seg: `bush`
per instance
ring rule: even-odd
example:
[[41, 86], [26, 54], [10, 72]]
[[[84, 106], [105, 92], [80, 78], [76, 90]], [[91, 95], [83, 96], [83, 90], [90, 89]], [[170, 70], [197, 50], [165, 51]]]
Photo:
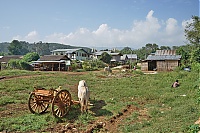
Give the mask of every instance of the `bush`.
[[32, 70], [32, 66], [26, 62], [22, 60], [15, 59], [11, 59], [8, 63], [9, 64], [9, 68], [14, 69], [19, 69], [28, 70]]
[[18, 59], [11, 59], [10, 61], [9, 59], [8, 65], [9, 63], [9, 68], [14, 69], [20, 69], [19, 61], [21, 60]]
[[34, 52], [30, 53], [26, 53], [28, 54], [24, 55], [23, 59], [25, 62], [29, 62], [38, 60], [40, 58], [38, 54]]
[[83, 69], [87, 71], [91, 71], [98, 70], [98, 68], [104, 68], [105, 67], [105, 63], [101, 62], [103, 61], [95, 60], [90, 60], [88, 61], [84, 61], [82, 64]]
[[191, 65], [192, 71], [194, 71], [198, 73], [200, 72], [200, 63], [192, 63]]
[[27, 70], [32, 70], [33, 69], [31, 65], [26, 62], [22, 60], [19, 61], [20, 69]]

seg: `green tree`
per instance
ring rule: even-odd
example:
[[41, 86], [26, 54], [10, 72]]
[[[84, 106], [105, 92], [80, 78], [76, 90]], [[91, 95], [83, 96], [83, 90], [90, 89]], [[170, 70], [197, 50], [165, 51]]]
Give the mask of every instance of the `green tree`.
[[6, 53], [1, 53], [0, 51], [0, 56], [4, 56], [5, 54]]
[[32, 53], [27, 53], [27, 54], [23, 56], [23, 60], [26, 62], [29, 62], [38, 60], [40, 58], [38, 54], [35, 52], [30, 52]]
[[124, 47], [120, 52], [120, 53], [125, 54], [131, 54], [131, 50], [132, 51], [130, 47]]
[[196, 49], [191, 52], [191, 56], [190, 60], [191, 64], [193, 62], [200, 63], [200, 48], [198, 48]]
[[189, 41], [189, 45], [188, 43], [187, 47], [190, 54], [190, 56], [189, 60], [190, 64], [195, 63], [200, 63], [200, 18], [197, 16], [192, 16], [192, 23], [187, 23], [185, 30], [185, 35], [187, 39]]
[[139, 60], [143, 60], [146, 59], [147, 55], [148, 55], [146, 51], [146, 48], [144, 47], [141, 48], [136, 50], [133, 50], [133, 54], [137, 54], [137, 56]]
[[181, 55], [181, 64], [184, 65], [188, 65], [189, 61], [190, 54], [188, 50], [184, 49], [186, 47], [183, 46], [181, 47], [180, 47], [176, 50], [176, 54]]
[[172, 49], [168, 46], [160, 46], [160, 50], [170, 50]]
[[187, 39], [190, 43], [190, 44], [195, 46], [196, 47], [200, 47], [200, 43], [199, 45], [200, 41], [200, 18], [197, 16], [192, 16], [192, 23], [187, 23], [185, 30], [185, 35]]
[[99, 59], [108, 64], [110, 64], [110, 62], [112, 58], [113, 57], [106, 52], [103, 52], [99, 58]]
[[29, 52], [29, 50], [25, 47], [17, 40], [13, 40], [8, 47], [9, 53], [9, 54], [14, 55], [23, 55]]
[[50, 55], [51, 54], [50, 49], [49, 43], [42, 43], [42, 41], [37, 42], [39, 43], [34, 43], [33, 46], [32, 50], [38, 54], [41, 55]]
[[157, 48], [159, 48], [157, 44], [154, 43], [152, 46], [152, 52], [157, 52], [155, 51], [159, 49]]

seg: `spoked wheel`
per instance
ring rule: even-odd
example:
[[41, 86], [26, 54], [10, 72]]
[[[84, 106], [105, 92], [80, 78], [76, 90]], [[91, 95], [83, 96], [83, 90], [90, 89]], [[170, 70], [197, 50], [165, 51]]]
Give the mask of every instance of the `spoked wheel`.
[[57, 117], [61, 118], [65, 116], [66, 116], [70, 109], [71, 105], [71, 94], [66, 90], [62, 90], [58, 92], [54, 98], [52, 102], [52, 112], [55, 117]]
[[48, 109], [49, 105], [50, 104], [44, 101], [42, 101], [42, 97], [38, 95], [36, 95], [33, 93], [31, 93], [29, 97], [28, 103], [29, 111], [30, 109], [31, 113], [35, 113], [39, 114], [43, 113]]

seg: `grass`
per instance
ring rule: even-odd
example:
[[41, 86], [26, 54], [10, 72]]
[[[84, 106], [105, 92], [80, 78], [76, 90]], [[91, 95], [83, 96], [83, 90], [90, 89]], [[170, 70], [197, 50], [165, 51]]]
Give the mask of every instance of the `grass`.
[[[163, 72], [153, 75], [145, 75], [140, 72], [134, 72], [128, 75], [119, 73], [109, 76], [102, 73], [89, 72], [83, 75], [61, 73], [59, 72], [36, 72], [12, 70], [13, 71], [0, 71], [0, 76], [7, 76], [39, 75], [26, 78], [12, 78], [14, 79], [0, 81], [0, 115], [1, 116], [0, 123], [0, 131], [19, 132], [44, 131], [49, 127], [53, 127], [60, 122], [51, 115], [50, 110], [46, 113], [42, 115], [35, 115], [30, 113], [26, 107], [30, 91], [33, 91], [33, 86], [40, 86], [48, 89], [52, 88], [56, 88], [61, 85], [65, 89], [69, 90], [74, 100], [77, 100], [77, 96], [76, 91], [79, 80], [84, 79], [86, 80], [91, 91], [91, 101], [97, 108], [90, 107], [91, 113], [80, 115], [79, 106], [74, 105], [70, 111], [68, 117], [63, 119], [61, 123], [67, 123], [72, 121], [78, 125], [81, 125], [81, 129], [85, 129], [87, 124], [92, 121], [96, 120], [100, 117], [104, 117], [108, 119], [122, 111], [122, 109], [131, 104], [137, 106], [142, 109], [147, 109], [147, 114], [150, 118], [149, 120], [139, 119], [139, 112], [132, 112], [118, 127], [118, 132], [175, 132], [187, 132], [189, 126], [193, 124], [199, 117], [199, 105], [197, 104], [199, 80], [199, 76], [197, 73], [181, 71], [177, 72]], [[8, 108], [14, 106], [12, 105], [19, 106], [24, 105], [25, 110], [13, 110]], [[171, 88], [171, 85], [177, 78], [181, 85], [177, 88]], [[11, 115], [1, 115], [1, 114], [11, 111]]]

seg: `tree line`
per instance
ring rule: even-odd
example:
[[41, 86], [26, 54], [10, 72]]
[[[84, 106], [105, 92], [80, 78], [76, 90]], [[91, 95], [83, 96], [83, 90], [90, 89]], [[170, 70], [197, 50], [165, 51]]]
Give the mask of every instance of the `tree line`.
[[[10, 43], [6, 42], [2, 43], [0, 43], [0, 55], [24, 55], [28, 53], [34, 52], [41, 56], [44, 55], [50, 55], [52, 50], [59, 49], [64, 49], [81, 48], [79, 47], [73, 46], [61, 44], [59, 43], [45, 43], [41, 41], [40, 41], [36, 43], [29, 43], [25, 41], [22, 41], [14, 40]], [[84, 46], [83, 48], [85, 48]]]

